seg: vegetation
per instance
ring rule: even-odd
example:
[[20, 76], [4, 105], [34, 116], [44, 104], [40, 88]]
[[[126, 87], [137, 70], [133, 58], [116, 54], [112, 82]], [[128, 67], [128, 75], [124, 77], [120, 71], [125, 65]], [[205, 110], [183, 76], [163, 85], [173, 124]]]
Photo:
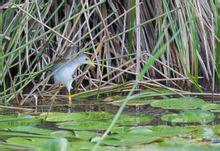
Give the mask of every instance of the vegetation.
[[[52, 84], [50, 68], [59, 57], [66, 58], [72, 58], [78, 53], [85, 52], [91, 56], [96, 64], [96, 67], [89, 70], [85, 76], [77, 83], [79, 86], [78, 90], [98, 89], [109, 86], [114, 86], [129, 81], [132, 83], [138, 76], [141, 72], [140, 88], [146, 88], [153, 84], [154, 86], [174, 88], [182, 91], [189, 90], [194, 86], [193, 91], [215, 90], [216, 70], [216, 48], [217, 18], [218, 8], [217, 1], [178, 1], [170, 2], [169, 0], [159, 1], [94, 1], [27, 1], [20, 1], [18, 0], [6, 3], [1, 8], [1, 19], [3, 35], [2, 49], [0, 59], [1, 59], [2, 87], [1, 95], [5, 103], [7, 103], [15, 99], [19, 102], [20, 98], [26, 99], [34, 95], [41, 96], [45, 96], [45, 92]], [[52, 93], [47, 92], [47, 96]]]
[[[56, 89], [54, 85], [52, 67], [61, 59], [70, 59], [82, 53], [86, 54], [95, 62], [95, 67], [80, 68], [77, 72], [73, 97], [84, 98], [94, 96], [98, 98], [103, 94], [109, 93], [126, 92], [126, 96], [119, 96], [117, 102], [109, 102], [119, 106], [117, 113], [106, 123], [98, 121], [90, 121], [78, 123], [74, 121], [58, 123], [59, 128], [79, 127], [85, 130], [95, 130], [85, 125], [97, 125], [105, 130], [102, 136], [91, 137], [96, 144], [92, 144], [93, 150], [97, 150], [101, 143], [108, 145], [115, 142], [121, 134], [116, 132], [116, 137], [108, 135], [115, 130], [114, 125], [118, 126], [125, 115], [121, 115], [127, 105], [133, 106], [137, 104], [168, 109], [176, 109], [173, 105], [179, 106], [177, 109], [185, 109], [180, 114], [174, 113], [161, 116], [163, 121], [177, 123], [182, 123], [186, 122], [197, 123], [203, 120], [205, 124], [213, 120], [215, 116], [210, 111], [218, 112], [218, 104], [209, 104], [203, 100], [191, 98], [183, 98], [179, 100], [184, 101], [183, 106], [176, 97], [192, 95], [210, 95], [214, 96], [219, 88], [217, 84], [220, 82], [219, 42], [220, 32], [218, 0], [199, 0], [183, 1], [177, 0], [173, 1], [167, 0], [122, 0], [118, 1], [102, 0], [50, 0], [46, 1], [32, 0], [15, 0], [9, 1], [3, 0], [0, 6], [0, 49], [0, 77], [1, 81], [0, 104], [30, 105], [33, 99], [37, 105], [40, 100], [53, 100], [51, 107], [55, 99], [63, 97], [61, 89]], [[161, 141], [161, 137], [154, 136], [145, 142], [142, 134], [139, 140], [143, 143], [156, 142]], [[48, 144], [56, 144], [67, 140], [49, 136], [49, 131], [45, 137], [52, 137]], [[133, 127], [134, 131], [130, 130], [126, 131], [128, 138], [122, 141], [130, 144], [130, 132], [135, 133], [140, 130]], [[23, 142], [23, 139], [11, 137], [6, 141], [8, 143]], [[40, 140], [44, 146], [46, 141]], [[127, 124], [132, 121], [123, 121]], [[141, 98], [138, 102], [133, 101]], [[148, 121], [152, 119], [147, 116]], [[134, 142], [136, 146], [139, 142]], [[69, 118], [71, 114], [65, 117]], [[129, 100], [133, 100], [128, 104]]]

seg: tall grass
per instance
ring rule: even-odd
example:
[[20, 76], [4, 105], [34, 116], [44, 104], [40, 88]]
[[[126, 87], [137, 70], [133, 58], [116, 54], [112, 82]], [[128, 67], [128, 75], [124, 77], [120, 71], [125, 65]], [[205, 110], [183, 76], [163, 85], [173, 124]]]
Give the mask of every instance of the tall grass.
[[213, 4], [215, 7], [214, 6], [215, 10], [215, 16], [217, 16], [215, 21], [216, 23], [216, 35], [217, 39], [216, 47], [215, 51], [216, 49], [216, 58], [217, 74], [217, 78], [218, 84], [217, 86], [218, 90], [220, 89], [219, 84], [220, 86], [220, 10], [219, 8], [220, 2], [216, 0], [216, 2], [215, 0]]
[[[155, 1], [151, 0], [147, 1], [136, 0], [120, 1], [90, 1], [86, 0], [80, 1], [39, 1], [35, 0], [27, 1], [16, 0], [6, 4], [2, 7], [1, 14], [3, 19], [2, 24], [3, 38], [3, 53], [0, 57], [3, 72], [2, 77], [2, 91], [0, 94], [5, 103], [9, 103], [11, 101], [24, 102], [35, 95], [43, 97], [46, 93], [51, 95], [54, 93], [47, 91], [53, 84], [52, 75], [50, 70], [55, 61], [59, 58], [69, 59], [75, 57], [76, 53], [87, 52], [94, 60], [96, 67], [89, 70], [83, 79], [79, 84], [78, 91], [84, 91], [90, 89], [96, 89], [119, 84], [137, 79], [141, 73], [142, 77], [141, 81], [146, 81], [149, 83], [164, 87], [176, 88], [182, 91], [214, 91], [216, 67], [220, 63], [214, 59], [219, 57], [216, 44], [215, 33], [218, 33], [217, 29], [217, 1], [201, 1], [197, 0], [191, 1]], [[162, 53], [151, 62], [146, 70], [143, 66], [162, 48], [164, 48]], [[139, 88], [144, 88], [140, 84]]]
[[[98, 90], [113, 91], [121, 90], [125, 87], [130, 90], [127, 96], [108, 129], [102, 137], [102, 141], [108, 135], [124, 108], [136, 89], [143, 89], [152, 85], [163, 87], [171, 90], [180, 95], [187, 94], [183, 91], [196, 91], [200, 92], [207, 91], [215, 92], [216, 73], [219, 80], [219, 64], [219, 33], [218, 0], [171, 1], [167, 0], [160, 1], [150, 0], [145, 1], [137, 0], [106, 1], [88, 0], [77, 1], [53, 0], [46, 1], [32, 0], [14, 0], [0, 7], [0, 28], [3, 32], [0, 38], [0, 76], [2, 73], [2, 92], [0, 92], [1, 98], [5, 103], [15, 102], [21, 105], [34, 96], [41, 97], [50, 96], [54, 94], [51, 90], [53, 89], [53, 84], [51, 68], [59, 58], [68, 59], [75, 57], [78, 53], [87, 53], [94, 60], [96, 67], [90, 69], [82, 79], [78, 81], [76, 88], [80, 95], [84, 95], [83, 91], [95, 92], [92, 89]], [[94, 148], [95, 151], [101, 143], [100, 140]], [[97, 95], [103, 93], [97, 91]]]

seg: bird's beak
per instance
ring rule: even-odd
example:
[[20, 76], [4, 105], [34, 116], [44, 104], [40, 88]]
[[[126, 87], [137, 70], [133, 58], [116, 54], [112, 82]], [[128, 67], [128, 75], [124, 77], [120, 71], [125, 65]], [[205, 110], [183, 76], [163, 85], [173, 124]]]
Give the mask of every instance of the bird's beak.
[[87, 63], [88, 63], [88, 65], [95, 67], [94, 63], [89, 59]]

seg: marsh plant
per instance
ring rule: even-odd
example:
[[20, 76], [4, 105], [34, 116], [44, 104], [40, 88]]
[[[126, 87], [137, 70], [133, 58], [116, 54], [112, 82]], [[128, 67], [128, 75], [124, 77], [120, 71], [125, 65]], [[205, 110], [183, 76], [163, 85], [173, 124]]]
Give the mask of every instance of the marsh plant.
[[218, 4], [217, 0], [200, 0], [184, 1], [178, 0], [174, 1], [166, 0], [122, 0], [118, 1], [114, 0], [49, 0], [45, 1], [35, 0], [13, 0], [11, 1], [3, 0], [0, 7], [0, 29], [2, 32], [0, 40], [0, 64], [1, 90], [0, 94], [2, 99], [6, 104], [16, 100], [24, 103], [28, 98], [49, 96], [53, 95], [52, 88], [53, 83], [51, 69], [54, 64], [59, 58], [63, 58], [67, 59], [75, 57], [78, 53], [85, 53], [91, 57], [96, 65], [95, 68], [91, 68], [76, 83], [77, 92], [81, 92], [91, 90], [109, 89], [109, 91], [119, 86], [123, 85], [122, 89], [130, 89], [132, 85], [136, 83], [139, 89], [143, 89], [151, 87], [164, 87], [180, 94], [186, 91], [195, 91], [199, 92], [216, 90], [216, 82], [218, 78], [218, 72], [219, 61], [217, 61], [219, 44], [218, 15]]

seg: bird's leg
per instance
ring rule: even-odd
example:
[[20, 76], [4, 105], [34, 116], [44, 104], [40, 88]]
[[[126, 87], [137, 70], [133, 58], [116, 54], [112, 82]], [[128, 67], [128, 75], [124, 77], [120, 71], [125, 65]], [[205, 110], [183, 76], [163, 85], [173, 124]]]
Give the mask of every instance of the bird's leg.
[[68, 92], [68, 103], [71, 107], [72, 103], [71, 92]]

